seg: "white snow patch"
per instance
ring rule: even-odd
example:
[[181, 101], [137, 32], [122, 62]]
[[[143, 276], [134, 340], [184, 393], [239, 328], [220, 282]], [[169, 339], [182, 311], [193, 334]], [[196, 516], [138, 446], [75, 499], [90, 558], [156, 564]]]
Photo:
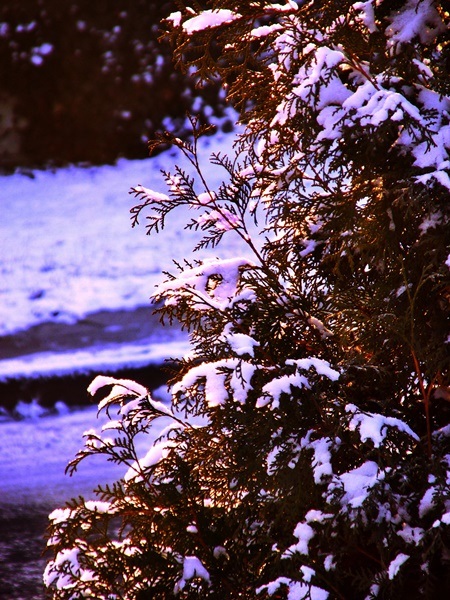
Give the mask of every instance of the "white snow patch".
[[327, 600], [329, 596], [328, 592], [316, 586], [306, 583], [297, 581], [293, 581], [285, 577], [279, 577], [274, 581], [257, 589], [256, 592], [258, 594], [266, 590], [270, 597], [276, 592], [277, 592], [281, 585], [287, 586], [289, 591], [288, 593], [287, 600]]
[[174, 443], [169, 440], [164, 440], [154, 444], [143, 458], [133, 463], [124, 476], [124, 480], [127, 481], [133, 480], [135, 482], [143, 481], [143, 472], [150, 467], [157, 465], [162, 460], [167, 457], [171, 448], [174, 447]]
[[395, 578], [399, 571], [402, 565], [409, 559], [409, 555], [403, 554], [404, 553], [399, 553], [396, 558], [392, 561], [391, 562], [388, 567], [388, 577], [391, 581]]
[[343, 484], [345, 493], [341, 501], [342, 506], [350, 505], [353, 508], [359, 508], [367, 497], [371, 487], [375, 485], [379, 478], [378, 467], [377, 463], [373, 461], [367, 461], [360, 466], [348, 472], [343, 474], [339, 477]]
[[300, 359], [293, 361], [287, 361], [287, 364], [296, 364], [298, 368], [309, 370], [312, 366], [319, 375], [323, 375], [332, 381], [336, 381], [340, 376], [339, 372], [331, 367], [329, 362], [325, 360], [314, 357], [310, 357], [305, 359]]
[[174, 27], [176, 27], [180, 26], [182, 19], [182, 14], [180, 11], [176, 11], [172, 13], [167, 17], [166, 21], [171, 22]]
[[391, 18], [391, 25], [387, 27], [386, 34], [389, 38], [392, 46], [412, 41], [415, 37], [419, 38], [422, 44], [428, 44], [441, 32], [445, 30], [445, 26], [432, 0], [422, 0], [418, 3], [417, 0], [408, 0], [404, 8], [397, 12], [395, 16]]
[[46, 409], [40, 405], [37, 399], [33, 399], [30, 403], [19, 401], [15, 408], [15, 413], [22, 418], [27, 419], [37, 419], [41, 417], [47, 413]]
[[419, 515], [421, 519], [422, 517], [436, 506], [436, 503], [434, 499], [435, 496], [438, 492], [437, 487], [432, 486], [428, 488], [420, 501], [419, 506]]
[[183, 574], [181, 578], [177, 583], [175, 587], [174, 592], [177, 594], [185, 588], [186, 582], [192, 579], [197, 577], [202, 579], [209, 583], [210, 579], [210, 576], [207, 570], [196, 556], [187, 556], [183, 558]]
[[184, 31], [189, 34], [211, 28], [219, 27], [219, 26], [230, 23], [242, 16], [239, 14], [227, 9], [220, 9], [216, 10], [205, 10], [200, 14], [187, 20], [183, 25]]
[[419, 227], [420, 231], [421, 229], [422, 234], [427, 233], [428, 229], [435, 228], [441, 223], [442, 219], [442, 215], [440, 212], [436, 212], [427, 216], [423, 221]]
[[132, 380], [124, 379], [117, 379], [113, 377], [98, 375], [91, 383], [88, 387], [88, 393], [94, 396], [98, 390], [106, 386], [114, 385], [115, 386], [120, 386], [125, 391], [129, 391], [138, 396], [145, 396], [149, 391], [143, 386]]
[[331, 476], [333, 474], [331, 462], [331, 455], [330, 448], [333, 442], [328, 438], [320, 438], [312, 442], [308, 442], [304, 445], [313, 449], [314, 454], [312, 468], [313, 468], [314, 480], [316, 484], [320, 484], [324, 478]]
[[314, 530], [309, 524], [305, 523], [298, 523], [293, 533], [296, 538], [298, 538], [298, 542], [295, 544], [289, 547], [284, 556], [288, 556], [293, 553], [297, 552], [304, 555], [307, 555], [309, 551], [309, 543], [315, 534]]
[[352, 418], [349, 424], [349, 429], [352, 431], [358, 430], [362, 442], [371, 440], [377, 449], [384, 440], [386, 436], [389, 427], [393, 427], [400, 431], [409, 435], [418, 442], [419, 440], [417, 434], [405, 423], [399, 419], [391, 417], [386, 417], [382, 415], [373, 413], [366, 413], [360, 412], [358, 408], [352, 404], [346, 405], [346, 411], [353, 414]]
[[11, 378], [28, 378], [79, 373], [106, 371], [112, 368], [138, 367], [153, 364], [160, 364], [170, 357], [184, 355], [188, 348], [187, 340], [167, 341], [162, 340], [153, 340], [146, 344], [119, 344], [106, 347], [94, 347], [84, 350], [75, 350], [56, 354], [52, 352], [45, 352], [27, 355], [15, 358], [0, 360], [0, 380]]
[[402, 530], [397, 532], [397, 535], [402, 538], [405, 542], [409, 544], [413, 543], [417, 545], [421, 540], [425, 532], [422, 528], [418, 527], [412, 527], [405, 523], [404, 522]]
[[247, 354], [253, 357], [254, 355], [254, 348], [259, 346], [259, 343], [250, 336], [245, 334], [232, 332], [234, 333], [224, 334], [224, 339], [229, 343], [231, 348], [236, 355], [241, 356]]

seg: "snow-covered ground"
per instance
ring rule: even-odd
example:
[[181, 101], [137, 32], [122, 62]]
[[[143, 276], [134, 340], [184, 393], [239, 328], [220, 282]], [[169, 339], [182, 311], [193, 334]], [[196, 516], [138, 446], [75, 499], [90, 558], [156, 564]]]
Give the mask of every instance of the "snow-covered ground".
[[[163, 232], [147, 237], [143, 216], [138, 227], [132, 228], [129, 211], [137, 202], [129, 192], [131, 187], [140, 184], [159, 191], [167, 191], [161, 170], [172, 171], [176, 163], [193, 171], [178, 151], [173, 150], [145, 160], [120, 160], [117, 165], [85, 168], [71, 167], [54, 171], [35, 171], [31, 173], [0, 177], [0, 203], [2, 214], [0, 225], [0, 337], [46, 322], [72, 323], [98, 311], [129, 309], [149, 305], [149, 297], [155, 290], [155, 285], [163, 280], [163, 271], [174, 271], [173, 261], [190, 257], [196, 234], [182, 230], [189, 214], [182, 208], [174, 213]], [[133, 359], [141, 363], [149, 356], [157, 360], [173, 354], [176, 346], [157, 349], [154, 336], [146, 344], [141, 341], [138, 347], [97, 348], [90, 358], [89, 352], [52, 355], [48, 354], [0, 359], [0, 378], [31, 375], [54, 370], [60, 372], [75, 367], [87, 367], [92, 358], [94, 367]], [[230, 152], [234, 135], [219, 134], [202, 139], [201, 152], [211, 187], [215, 188], [224, 174], [221, 170], [207, 163], [212, 152]], [[233, 256], [244, 251], [238, 237], [233, 234], [225, 238], [220, 249], [221, 257]]]
[[[125, 475], [124, 467], [118, 466], [99, 457], [90, 457], [81, 463], [76, 473], [70, 478], [64, 471], [68, 463], [83, 446], [83, 432], [92, 429], [100, 429], [107, 419], [103, 413], [97, 418], [97, 407], [71, 410], [61, 405], [58, 413], [45, 416], [37, 406], [32, 407], [27, 418], [19, 421], [7, 421], [0, 423], [0, 504], [45, 504], [54, 503], [58, 505], [80, 494], [92, 497], [92, 492], [98, 483], [109, 483]], [[163, 418], [156, 421], [157, 424], [152, 433], [140, 440], [139, 450], [145, 455], [152, 441], [163, 427], [167, 425], [167, 419]], [[159, 397], [164, 394], [164, 390], [160, 390]]]
[[[172, 170], [175, 164], [187, 164], [177, 151], [168, 151], [155, 157], [142, 160], [119, 160], [117, 165], [85, 168], [71, 167], [54, 171], [35, 171], [30, 174], [18, 174], [0, 177], [0, 203], [2, 215], [0, 222], [0, 336], [50, 320], [70, 322], [101, 309], [125, 309], [147, 304], [156, 283], [161, 280], [162, 271], [172, 268], [172, 260], [189, 256], [195, 234], [183, 231], [182, 225], [187, 219], [187, 213], [180, 209], [169, 222], [163, 233], [149, 237], [145, 235], [145, 219], [141, 219], [141, 226], [132, 229], [129, 211], [136, 202], [129, 189], [139, 184], [161, 191], [167, 191], [160, 169]], [[220, 134], [203, 139], [201, 151], [212, 188], [220, 181], [223, 174], [218, 168], [207, 164], [207, 157], [213, 152], [230, 152], [233, 135]], [[237, 238], [224, 240], [221, 253], [231, 255], [236, 251]]]
[[79, 494], [91, 492], [98, 478], [108, 483], [115, 476], [121, 476], [120, 472], [110, 463], [100, 465], [98, 461], [87, 461], [72, 478], [64, 474], [65, 467], [83, 445], [82, 434], [88, 429], [97, 425], [95, 406], [86, 409], [44, 417], [28, 418], [21, 421], [9, 421], [0, 424], [0, 450], [2, 457], [0, 464], [0, 479], [1, 503], [12, 504], [21, 504], [45, 502], [53, 502], [57, 505]]
[[[142, 160], [120, 160], [117, 165], [85, 168], [72, 167], [51, 171], [41, 171], [0, 177], [0, 336], [12, 334], [49, 321], [72, 323], [97, 311], [129, 309], [147, 305], [157, 283], [163, 281], [163, 270], [174, 270], [172, 261], [190, 257], [196, 234], [182, 230], [188, 214], [180, 209], [163, 232], [147, 237], [143, 218], [139, 227], [131, 228], [129, 210], [137, 202], [129, 193], [130, 188], [139, 184], [166, 192], [161, 170], [172, 170], [175, 164], [186, 164], [175, 151], [168, 151], [155, 157]], [[23, 409], [24, 420], [18, 422], [0, 421], [0, 496], [4, 501], [43, 496], [59, 498], [69, 497], [75, 489], [64, 474], [64, 467], [82, 445], [82, 432], [95, 425], [95, 409], [38, 417], [39, 410]], [[146, 341], [65, 353], [26, 354], [0, 361], [0, 377], [46, 374], [89, 366], [101, 372], [102, 365], [126, 361], [140, 365], [148, 359], [162, 360], [183, 351], [186, 341], [174, 339], [159, 345], [157, 335]], [[234, 135], [218, 134], [203, 140], [200, 152], [205, 162], [212, 152], [230, 152]], [[229, 235], [220, 248], [220, 257], [235, 256], [244, 250], [235, 235]], [[84, 489], [98, 478], [98, 470], [81, 471], [80, 479], [74, 478], [75, 485]], [[211, 188], [216, 187], [224, 173], [209, 165], [206, 170]], [[101, 467], [107, 479], [115, 475], [110, 463]]]

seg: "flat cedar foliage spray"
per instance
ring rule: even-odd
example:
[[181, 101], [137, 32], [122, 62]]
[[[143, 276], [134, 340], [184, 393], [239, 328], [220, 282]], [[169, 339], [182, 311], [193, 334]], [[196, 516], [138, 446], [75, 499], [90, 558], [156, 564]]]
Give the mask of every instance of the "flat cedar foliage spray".
[[[125, 477], [110, 487], [98, 488], [96, 500], [77, 499], [50, 515], [49, 545], [55, 554], [43, 575], [50, 597], [57, 599], [275, 599], [302, 600], [441, 599], [450, 597], [450, 324], [450, 16], [448, 3], [429, 0], [305, 1], [270, 2], [224, 0], [183, 5], [163, 23], [178, 67], [190, 71], [201, 83], [218, 79], [240, 116], [235, 157], [213, 155], [212, 162], [223, 167], [224, 183], [217, 189], [209, 189], [205, 165], [199, 165], [196, 148], [205, 127], [192, 117], [193, 137], [189, 144], [167, 133], [154, 143], [174, 143], [190, 160], [198, 175], [194, 182], [180, 167], [166, 174], [167, 196], [140, 185], [132, 190], [140, 204], [134, 208], [135, 221], [143, 210], [151, 233], [162, 229], [172, 210], [187, 204], [193, 219], [185, 227], [204, 233], [198, 249], [212, 245], [219, 256], [222, 235], [239, 235], [249, 251], [242, 257], [177, 263], [177, 272], [160, 285], [154, 298], [163, 319], [179, 321], [191, 334], [191, 353], [178, 361], [170, 386], [172, 405], [161, 404], [137, 383], [98, 377], [90, 387], [91, 394], [104, 390], [100, 405], [112, 418], [102, 433], [87, 433], [85, 445], [69, 466], [72, 471], [83, 458], [98, 453], [129, 467]], [[147, 455], [137, 455], [135, 436], [148, 435]], [[163, 418], [167, 425], [155, 442], [151, 426]]]

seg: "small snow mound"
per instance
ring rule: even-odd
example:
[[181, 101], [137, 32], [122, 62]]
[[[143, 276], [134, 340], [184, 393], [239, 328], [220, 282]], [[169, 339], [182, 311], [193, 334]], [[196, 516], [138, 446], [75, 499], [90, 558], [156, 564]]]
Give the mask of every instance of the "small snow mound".
[[39, 403], [35, 398], [30, 403], [19, 401], [16, 406], [14, 411], [19, 418], [26, 419], [37, 419], [44, 416], [48, 411], [43, 407]]

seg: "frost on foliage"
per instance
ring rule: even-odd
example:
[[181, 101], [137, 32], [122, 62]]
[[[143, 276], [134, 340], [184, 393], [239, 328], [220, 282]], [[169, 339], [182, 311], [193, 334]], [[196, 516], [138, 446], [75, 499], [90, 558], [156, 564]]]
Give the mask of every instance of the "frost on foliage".
[[[73, 473], [80, 461], [93, 454], [103, 454], [109, 459], [129, 466], [122, 481], [138, 483], [147, 479], [147, 473], [164, 459], [175, 445], [169, 436], [170, 432], [191, 426], [172, 411], [170, 407], [153, 399], [147, 389], [134, 381], [103, 376], [98, 376], [89, 387], [89, 392], [95, 396], [101, 389], [106, 389], [106, 396], [99, 401], [99, 411], [106, 412], [108, 419], [99, 431], [92, 429], [84, 433], [85, 447], [79, 451], [70, 465], [69, 471]], [[160, 432], [160, 439], [156, 441], [149, 438], [149, 448], [143, 457], [138, 456], [134, 441], [136, 435], [150, 432], [154, 421], [161, 418], [168, 419], [170, 424]], [[102, 509], [101, 503], [91, 503], [95, 510], [100, 513]], [[110, 506], [107, 512], [111, 513], [112, 509]], [[86, 503], [85, 508], [91, 506]]]
[[134, 462], [124, 476], [124, 481], [131, 481], [138, 482], [143, 480], [143, 472], [150, 467], [157, 465], [162, 459], [166, 458], [170, 449], [175, 447], [175, 444], [169, 440], [163, 440], [163, 441], [155, 443], [150, 449], [144, 457]]
[[141, 400], [145, 399], [154, 410], [156, 414], [162, 414], [173, 417], [171, 409], [161, 402], [154, 400], [151, 396], [147, 388], [132, 380], [124, 379], [119, 379], [107, 376], [98, 375], [88, 387], [88, 392], [91, 396], [95, 396], [99, 390], [110, 387], [110, 391], [100, 400], [98, 405], [99, 411], [106, 409], [110, 406], [116, 404], [120, 404], [119, 413], [125, 421], [133, 411], [137, 411], [140, 407]]
[[[61, 548], [56, 554], [54, 559], [47, 564], [43, 576], [44, 584], [48, 587], [52, 586], [59, 590], [77, 590], [77, 594], [72, 597], [79, 597], [78, 591], [82, 589], [86, 597], [93, 595], [90, 584], [98, 581], [99, 576], [86, 560], [86, 554], [88, 553], [89, 543], [83, 539], [77, 538], [74, 546]], [[117, 512], [117, 508], [114, 504], [104, 501], [86, 501], [82, 500], [76, 508], [58, 509], [52, 512], [49, 517], [50, 523], [54, 526], [66, 524], [72, 520], [81, 522], [81, 529], [85, 531], [91, 530], [102, 515], [113, 515]], [[59, 547], [64, 538], [61, 534], [54, 534], [47, 542], [48, 547]]]
[[420, 517], [424, 516], [436, 506], [437, 495], [438, 491], [436, 487], [430, 486], [426, 491], [419, 503], [419, 513]]
[[134, 189], [136, 193], [146, 196], [145, 197], [148, 201], [156, 204], [170, 202], [170, 198], [166, 194], [162, 193], [156, 191], [141, 185], [137, 185]]
[[[176, 445], [172, 432], [193, 426], [161, 402], [153, 400], [147, 389], [131, 380], [102, 376], [98, 376], [88, 388], [93, 396], [104, 390], [105, 397], [99, 401], [99, 411], [105, 412], [108, 419], [99, 432], [93, 429], [85, 433], [85, 446], [69, 464], [68, 470], [73, 473], [81, 461], [89, 456], [99, 454], [114, 462], [128, 468], [121, 479], [111, 488], [107, 486], [102, 492], [102, 496], [107, 499], [80, 500], [66, 508], [53, 511], [49, 517], [52, 532], [47, 545], [55, 549], [55, 558], [49, 562], [44, 574], [44, 585], [55, 590], [76, 590], [74, 597], [117, 597], [97, 592], [104, 585], [100, 571], [106, 564], [108, 553], [115, 553], [116, 558], [137, 556], [142, 552], [144, 541], [122, 537], [115, 527], [109, 538], [99, 537], [100, 531], [106, 533], [111, 520], [136, 513], [143, 499], [135, 495], [136, 486], [143, 483], [158, 486], [157, 480], [153, 478], [154, 471]], [[205, 577], [205, 573], [187, 560], [184, 577], [186, 581], [195, 576]], [[79, 531], [72, 548], [66, 546], [65, 531], [72, 526]], [[169, 424], [163, 429], [159, 423], [153, 436], [151, 430], [154, 420], [161, 419]], [[120, 576], [125, 580], [139, 577], [139, 569], [133, 569], [133, 574], [125, 572]], [[145, 508], [148, 515], [159, 510], [157, 505]], [[142, 442], [147, 439], [147, 450], [142, 451]], [[140, 436], [140, 444], [136, 446], [136, 436]], [[148, 438], [141, 437], [144, 432]], [[90, 543], [98, 537], [98, 541]]]
[[[450, 101], [431, 88], [432, 74], [428, 66], [418, 56], [414, 58], [414, 65], [422, 75], [422, 80], [410, 85], [402, 84], [400, 75], [372, 72], [369, 62], [362, 60], [355, 61], [355, 57], [343, 48], [328, 42], [320, 31], [306, 30], [300, 18], [292, 17], [288, 26], [280, 30], [273, 43], [273, 62], [270, 66], [278, 96], [282, 99], [269, 126], [282, 131], [296, 116], [312, 110], [319, 128], [311, 150], [322, 150], [330, 141], [334, 144], [329, 151], [339, 153], [339, 142], [346, 132], [356, 136], [363, 130], [375, 133], [381, 126], [396, 124], [397, 138], [392, 140], [391, 148], [396, 147], [404, 155], [411, 154], [420, 172], [416, 175], [418, 182], [425, 183], [433, 179], [450, 190], [449, 167], [450, 132], [449, 115]], [[411, 42], [417, 37], [426, 45], [446, 29], [442, 19], [431, 0], [421, 1], [411, 0], [393, 16], [385, 34], [392, 52], [401, 52], [403, 44]], [[378, 30], [374, 12], [374, 2], [356, 2], [349, 18], [367, 28], [367, 36]], [[293, 76], [291, 70], [298, 51], [298, 40], [309, 39], [302, 50], [307, 59]], [[286, 171], [295, 172], [297, 162], [290, 157], [291, 166], [286, 164]], [[334, 26], [339, 27], [340, 22], [338, 18]], [[270, 154], [268, 146], [265, 153]]]
[[[191, 34], [208, 29], [217, 28], [223, 25], [231, 24], [235, 21], [242, 18], [242, 15], [229, 9], [218, 9], [212, 10], [208, 9], [203, 11], [199, 14], [189, 18], [182, 23], [182, 28], [187, 34]], [[297, 3], [292, 0], [288, 0], [285, 4], [275, 3], [269, 3], [264, 7], [264, 11], [268, 13], [286, 13], [296, 10], [298, 7]], [[181, 13], [176, 12], [171, 14], [167, 20], [171, 22], [174, 27], [179, 27], [181, 24]], [[259, 37], [267, 34], [264, 27], [258, 27], [254, 36]], [[188, 12], [193, 12], [191, 8]]]
[[[442, 93], [431, 45], [443, 31], [441, 15], [431, 0], [404, 0], [391, 9], [388, 0], [369, 0], [348, 5], [311, 3], [220, 3], [220, 10], [184, 9], [169, 16], [169, 27], [187, 68], [206, 79], [222, 75], [221, 64], [232, 63], [227, 85], [243, 110], [243, 133], [237, 142], [244, 164], [214, 156], [211, 163], [225, 168], [229, 180], [213, 192], [204, 178], [196, 156], [197, 130], [192, 143], [168, 137], [195, 169], [199, 182], [177, 167], [174, 175], [164, 173], [169, 195], [139, 185], [134, 192], [150, 211], [150, 230], [161, 228], [172, 209], [185, 205], [193, 216], [185, 228], [206, 233], [195, 251], [218, 245], [224, 233], [237, 232], [255, 262], [243, 256], [230, 259], [206, 258], [177, 265], [179, 272], [160, 285], [154, 297], [163, 316], [176, 317], [192, 334], [193, 350], [177, 364], [171, 385], [172, 408], [156, 403], [145, 389], [127, 380], [98, 379], [89, 387], [92, 394], [107, 388], [99, 407], [111, 417], [100, 433], [87, 432], [86, 448], [74, 461], [99, 452], [127, 465], [119, 488], [124, 505], [96, 501], [52, 514], [55, 527], [82, 517], [89, 523], [130, 509], [126, 502], [150, 497], [157, 505], [145, 506], [145, 520], [157, 513], [146, 532], [150, 538], [159, 522], [163, 548], [158, 558], [168, 569], [169, 592], [219, 597], [223, 564], [239, 570], [244, 556], [246, 586], [240, 574], [229, 596], [260, 594], [298, 600], [324, 600], [350, 591], [356, 598], [389, 597], [414, 568], [423, 585], [442, 546], [450, 518], [448, 460], [438, 453], [448, 440], [439, 406], [446, 401], [443, 368], [425, 370], [427, 346], [414, 322], [414, 313], [431, 329], [435, 313], [423, 303], [422, 289], [438, 288], [450, 259], [438, 249], [439, 274], [423, 262], [423, 280], [414, 281], [420, 251], [431, 256], [446, 222], [445, 188], [450, 189], [450, 100]], [[170, 422], [140, 454], [129, 440], [136, 433], [151, 433], [152, 422], [161, 417]], [[64, 563], [78, 573], [77, 556], [70, 546], [59, 553], [48, 577], [59, 569], [62, 585], [73, 585], [60, 568]], [[253, 243], [246, 228], [246, 215], [261, 219], [265, 242]], [[206, 426], [192, 427], [176, 410], [205, 418]], [[242, 75], [251, 84], [249, 96], [233, 87]], [[239, 72], [247, 42], [248, 58], [257, 68]], [[418, 411], [431, 399], [432, 421]], [[151, 563], [152, 581], [165, 579]], [[140, 552], [137, 541], [126, 552]], [[52, 540], [57, 547], [61, 539], [57, 530]], [[190, 41], [197, 50], [189, 60]]]
[[[91, 571], [83, 570], [79, 562], [80, 548], [73, 548], [64, 550], [58, 554], [55, 560], [48, 563], [44, 572], [43, 579], [46, 587], [56, 583], [57, 589], [67, 589], [74, 588], [78, 579], [86, 581], [93, 579], [93, 575]], [[64, 566], [64, 574], [61, 573], [58, 568]]]
[[419, 227], [422, 234], [424, 234], [430, 229], [435, 228], [442, 223], [443, 216], [441, 212], [439, 211], [429, 214], [431, 215], [426, 216]]
[[317, 510], [310, 510], [305, 516], [305, 521], [297, 524], [294, 530], [293, 534], [299, 541], [292, 545], [285, 551], [283, 558], [288, 558], [293, 554], [299, 553], [299, 554], [307, 556], [309, 553], [309, 543], [315, 535], [315, 531], [312, 525], [315, 523], [323, 523], [332, 518], [333, 514], [325, 514]]
[[397, 535], [404, 540], [407, 544], [411, 544], [417, 546], [422, 539], [424, 534], [424, 529], [420, 527], [412, 527], [408, 524], [404, 523], [401, 530], [397, 532]]
[[259, 342], [249, 335], [237, 332], [233, 332], [230, 324], [226, 329], [222, 335], [223, 340], [228, 343], [233, 353], [239, 356], [243, 356], [248, 355], [252, 357], [254, 356], [254, 349], [260, 345]]
[[[208, 212], [201, 215], [195, 219], [195, 223], [201, 227], [206, 226], [210, 224], [215, 226], [220, 231], [230, 231], [235, 229], [239, 225], [240, 221], [239, 217], [225, 208], [221, 208], [221, 210], [211, 210]], [[199, 195], [199, 201], [201, 204], [205, 204], [205, 198]], [[209, 199], [211, 203], [213, 200]]]
[[112, 386], [110, 392], [103, 398], [99, 404], [99, 410], [101, 410], [111, 402], [116, 400], [118, 398], [122, 398], [127, 396], [134, 397], [142, 397], [147, 395], [148, 391], [145, 387], [131, 380], [125, 379], [118, 379], [111, 377], [98, 375], [91, 383], [88, 387], [88, 392], [91, 396], [95, 396], [99, 390], [108, 386]]
[[[201, 265], [184, 269], [177, 277], [158, 286], [158, 296], [165, 297], [166, 306], [175, 305], [182, 299], [189, 300], [197, 311], [208, 310], [223, 310], [241, 298], [238, 293], [240, 280], [241, 270], [253, 265], [247, 258], [220, 259], [205, 259]], [[244, 297], [248, 299], [248, 292]]]
[[[294, 444], [294, 449], [292, 450], [291, 459], [289, 466], [293, 469], [301, 454], [305, 452], [311, 453], [311, 458], [307, 460], [311, 465], [311, 469], [315, 484], [327, 483], [329, 481], [335, 481], [333, 478], [333, 470], [331, 462], [332, 458], [332, 452], [339, 447], [339, 440], [333, 440], [328, 437], [318, 437], [314, 439], [315, 430], [310, 430], [300, 441], [298, 444]], [[267, 459], [268, 472], [271, 473], [276, 470], [276, 461], [280, 453], [280, 447], [276, 446], [271, 452]]]
[[342, 507], [346, 509], [347, 507], [356, 508], [360, 507], [369, 496], [371, 488], [375, 485], [382, 479], [378, 464], [373, 461], [367, 461], [360, 466], [340, 475], [338, 479], [343, 488], [344, 494], [341, 500]]
[[333, 472], [331, 464], [331, 450], [335, 443], [331, 439], [323, 437], [313, 441], [309, 440], [311, 432], [309, 432], [305, 439], [302, 442], [302, 446], [306, 448], [312, 449], [313, 453], [312, 469], [315, 483], [318, 484], [332, 476]]
[[[396, 15], [390, 18], [391, 23], [386, 32], [393, 46], [413, 41], [415, 38], [419, 38], [421, 43], [427, 44], [433, 41], [437, 35], [445, 30], [445, 26], [436, 8], [434, 0], [409, 0], [404, 8]], [[401, 47], [397, 50], [401, 52]]]

